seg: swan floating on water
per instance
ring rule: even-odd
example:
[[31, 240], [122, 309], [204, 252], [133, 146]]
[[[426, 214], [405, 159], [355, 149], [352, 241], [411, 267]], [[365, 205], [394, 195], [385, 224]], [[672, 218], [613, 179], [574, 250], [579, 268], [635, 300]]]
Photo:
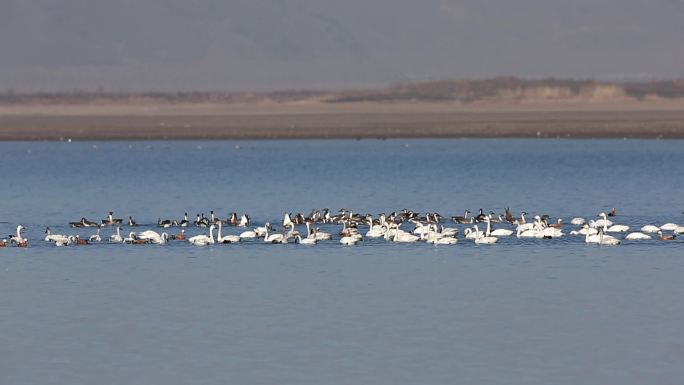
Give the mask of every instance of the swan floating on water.
[[680, 227], [677, 224], [673, 223], [666, 223], [660, 226], [660, 230], [670, 231], [674, 231], [677, 227]]
[[101, 238], [100, 233], [101, 228], [99, 225], [96, 231], [96, 234], [90, 236], [89, 241], [90, 242], [101, 242]]
[[109, 238], [109, 242], [112, 243], [122, 243], [123, 241], [123, 239], [120, 233], [120, 226], [117, 226], [116, 229], [116, 233], [111, 235]]
[[213, 232], [216, 226], [212, 225], [209, 228], [209, 236], [203, 234], [201, 235], [194, 236], [188, 239], [188, 242], [192, 243], [193, 245], [202, 246], [203, 246], [215, 243]]
[[573, 217], [570, 222], [572, 225], [581, 226], [581, 225], [585, 224], [585, 219], [580, 217]]
[[592, 235], [586, 234], [585, 239], [585, 243], [595, 243], [601, 245], [619, 245], [621, 241], [609, 235], [605, 234], [600, 229], [597, 234]]
[[222, 225], [221, 221], [218, 221], [218, 233], [216, 241], [218, 243], [235, 243], [240, 242], [241, 238], [239, 235], [230, 235], [222, 236]]
[[649, 235], [645, 234], [641, 232], [632, 232], [625, 237], [625, 240], [646, 240], [651, 239], [653, 238]]
[[644, 233], [656, 233], [661, 230], [659, 227], [652, 225], [646, 225], [642, 227], [641, 227], [640, 231]]
[[26, 228], [22, 225], [21, 224], [17, 226], [16, 231], [16, 235], [11, 235], [10, 238], [10, 243], [13, 243], [15, 246], [20, 247], [28, 247], [28, 240], [22, 236], [22, 231]]

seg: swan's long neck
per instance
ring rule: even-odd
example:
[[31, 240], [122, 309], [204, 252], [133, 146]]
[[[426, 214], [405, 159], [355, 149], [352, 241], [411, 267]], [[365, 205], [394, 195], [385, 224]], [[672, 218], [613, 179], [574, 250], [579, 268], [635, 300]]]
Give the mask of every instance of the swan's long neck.
[[489, 217], [487, 217], [486, 220], [487, 225], [486, 232], [486, 236], [490, 236], [491, 232], [491, 221]]
[[222, 226], [220, 222], [218, 225], [218, 239], [222, 239]]
[[608, 227], [607, 226], [607, 220], [605, 215], [602, 216], [603, 222], [603, 231], [607, 231]]
[[480, 237], [479, 229], [477, 225], [474, 225], [475, 231], [475, 238], [477, 239], [481, 238]]
[[525, 224], [526, 222], [525, 218], [525, 214], [523, 213], [521, 213], [521, 220], [522, 224]]
[[21, 231], [22, 227], [21, 226], [17, 226], [17, 231], [16, 229], [17, 234], [17, 238], [20, 239], [21, 239]]
[[117, 237], [120, 237], [120, 228], [118, 225], [116, 231]]
[[214, 227], [212, 227], [214, 226], [210, 227], [210, 242], [212, 243], [216, 242], [215, 241], [213, 234]]

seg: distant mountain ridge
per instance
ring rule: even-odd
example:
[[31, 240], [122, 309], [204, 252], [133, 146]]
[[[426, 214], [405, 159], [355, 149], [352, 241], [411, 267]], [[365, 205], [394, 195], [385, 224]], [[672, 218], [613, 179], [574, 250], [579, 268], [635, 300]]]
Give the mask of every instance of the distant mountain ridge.
[[682, 36], [684, 0], [518, 0], [421, 0], [127, 0], [105, 1], [73, 0], [3, 0], [0, 10], [0, 92], [11, 88], [22, 91], [66, 91], [77, 89], [121, 91], [125, 92], [245, 89], [254, 90], [376, 87], [393, 82], [408, 82], [441, 79], [486, 78], [508, 73], [528, 78], [551, 76], [600, 79], [684, 78], [684, 40]]

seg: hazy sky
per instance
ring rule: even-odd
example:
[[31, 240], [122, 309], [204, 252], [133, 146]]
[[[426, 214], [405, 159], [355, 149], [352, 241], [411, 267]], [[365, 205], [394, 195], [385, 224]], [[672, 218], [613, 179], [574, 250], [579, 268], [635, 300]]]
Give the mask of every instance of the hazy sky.
[[684, 0], [1, 0], [0, 5], [0, 90], [94, 90], [100, 88], [111, 91], [174, 90], [226, 90], [376, 86], [398, 81], [453, 78], [477, 78], [501, 75], [631, 79], [684, 77]]

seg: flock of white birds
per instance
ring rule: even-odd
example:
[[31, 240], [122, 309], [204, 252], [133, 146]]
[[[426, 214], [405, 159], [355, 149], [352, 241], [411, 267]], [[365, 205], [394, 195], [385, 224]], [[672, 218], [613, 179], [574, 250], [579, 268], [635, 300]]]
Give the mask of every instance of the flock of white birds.
[[[73, 228], [95, 228], [96, 232], [87, 238], [82, 238], [78, 235], [54, 234], [48, 226], [43, 240], [58, 246], [85, 245], [107, 242], [139, 245], [144, 244], [164, 245], [172, 241], [183, 241], [199, 246], [255, 241], [276, 244], [294, 243], [302, 245], [315, 245], [320, 242], [337, 242], [343, 245], [354, 245], [366, 238], [383, 239], [388, 242], [405, 243], [423, 242], [438, 245], [456, 245], [459, 241], [460, 228], [445, 225], [446, 219], [437, 213], [428, 213], [424, 216], [407, 209], [387, 215], [383, 212], [375, 217], [371, 214], [359, 215], [348, 209], [342, 209], [334, 216], [329, 209], [314, 210], [308, 215], [285, 213], [279, 232], [268, 222], [260, 226], [253, 226], [248, 215], [232, 213], [224, 220], [217, 217], [212, 210], [209, 218], [199, 214], [191, 223], [186, 212], [182, 220], [158, 219], [157, 228], [167, 229], [176, 227], [181, 229], [174, 235], [162, 230], [131, 231], [122, 235], [121, 226], [138, 229], [138, 225], [131, 217], [126, 221], [114, 217], [112, 212], [98, 223], [85, 218], [69, 224]], [[569, 229], [569, 235], [583, 237], [587, 244], [618, 245], [623, 241], [633, 241], [654, 239], [668, 241], [674, 240], [678, 234], [684, 234], [684, 227], [674, 223], [666, 223], [659, 226], [648, 224], [640, 227], [638, 231], [630, 232], [630, 226], [614, 223], [609, 217], [618, 216], [614, 208], [608, 214], [601, 212], [596, 220], [586, 220], [580, 217], [572, 218], [567, 226], [560, 217], [556, 222], [549, 222], [549, 215], [535, 216], [529, 220], [525, 211], [515, 218], [507, 207], [504, 214], [485, 213], [481, 208], [478, 215], [471, 216], [469, 211], [465, 211], [464, 215], [451, 217], [451, 222], [462, 225], [462, 239], [479, 245], [496, 244], [501, 237], [552, 239], [564, 237]], [[0, 241], [0, 247], [12, 246], [29, 247], [29, 240], [23, 235], [24, 225], [17, 225], [16, 233]], [[206, 228], [205, 232], [190, 237], [185, 234], [188, 227]], [[103, 240], [101, 232], [104, 227], [112, 227], [114, 232]], [[239, 233], [224, 235], [223, 230], [227, 228], [243, 228]], [[323, 231], [319, 225], [326, 225], [336, 231], [329, 232]]]

